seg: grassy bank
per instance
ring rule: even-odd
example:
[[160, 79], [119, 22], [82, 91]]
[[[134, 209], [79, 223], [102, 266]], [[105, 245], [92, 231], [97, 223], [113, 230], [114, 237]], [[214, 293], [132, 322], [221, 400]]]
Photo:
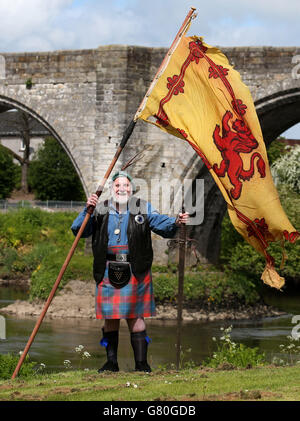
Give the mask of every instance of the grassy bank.
[[121, 372], [112, 374], [99, 374], [95, 371], [71, 371], [53, 374], [38, 375], [31, 379], [18, 379], [0, 382], [0, 400], [13, 401], [93, 401], [153, 401], [176, 400], [183, 401], [212, 400], [216, 401], [223, 400], [235, 400], [284, 401], [299, 400], [300, 392], [300, 366], [279, 367], [269, 366], [249, 369], [227, 370], [218, 370], [210, 368], [201, 368], [176, 371], [156, 371], [150, 374]]
[[[21, 278], [31, 278], [30, 299], [46, 299], [50, 291], [74, 239], [73, 234], [70, 229], [72, 223], [77, 214], [68, 212], [50, 213], [39, 209], [22, 208], [0, 215], [0, 278], [6, 279]], [[219, 307], [233, 308], [242, 304], [254, 304], [260, 299], [258, 288], [262, 281], [250, 279], [243, 273], [223, 272], [219, 269], [211, 266], [199, 266], [192, 268], [187, 268], [186, 272], [184, 290], [185, 299], [189, 304], [212, 310]], [[153, 277], [155, 293], [157, 303], [175, 303], [176, 299], [178, 281], [176, 265], [164, 266], [153, 265]], [[92, 256], [85, 253], [85, 240], [81, 239], [77, 248], [59, 286], [60, 290], [70, 279], [87, 280], [92, 280]]]

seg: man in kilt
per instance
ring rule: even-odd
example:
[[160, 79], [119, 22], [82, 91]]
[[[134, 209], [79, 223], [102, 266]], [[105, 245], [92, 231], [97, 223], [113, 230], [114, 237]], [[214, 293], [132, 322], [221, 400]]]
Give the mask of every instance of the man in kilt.
[[97, 372], [110, 371], [119, 371], [117, 359], [120, 319], [126, 319], [130, 333], [135, 362], [135, 370], [148, 372], [152, 371], [147, 361], [147, 351], [149, 340], [146, 331], [145, 317], [155, 316], [155, 306], [151, 273], [153, 254], [151, 238], [151, 231], [165, 238], [172, 238], [176, 233], [177, 227], [188, 220], [188, 213], [179, 214], [176, 218], [160, 214], [147, 202], [133, 196], [134, 185], [131, 177], [127, 172], [119, 171], [112, 178], [111, 199], [98, 204], [98, 196], [94, 194], [89, 197], [85, 208], [74, 221], [71, 228], [75, 236], [85, 217], [88, 205], [94, 206], [95, 210], [83, 232], [82, 237], [92, 236], [92, 245], [94, 258], [93, 272], [96, 283], [96, 299], [95, 306], [97, 319], [104, 319], [103, 337], [100, 343], [106, 348], [107, 362]]

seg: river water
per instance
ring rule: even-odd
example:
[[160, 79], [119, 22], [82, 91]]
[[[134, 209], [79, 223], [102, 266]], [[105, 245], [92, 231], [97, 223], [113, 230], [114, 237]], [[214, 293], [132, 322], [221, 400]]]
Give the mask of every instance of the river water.
[[[182, 348], [183, 362], [192, 361], [199, 364], [207, 357], [211, 356], [216, 347], [212, 337], [219, 338], [222, 334], [220, 328], [232, 325], [231, 337], [233, 341], [253, 347], [258, 347], [261, 352], [265, 352], [269, 362], [275, 356], [280, 356], [279, 344], [287, 344], [287, 337], [295, 326], [292, 322], [293, 315], [300, 315], [300, 291], [280, 292], [275, 290], [267, 289], [264, 295], [265, 302], [288, 314], [278, 317], [268, 317], [258, 320], [241, 320], [209, 322], [198, 321], [182, 323]], [[64, 360], [70, 360], [73, 368], [99, 368], [105, 361], [105, 349], [99, 345], [102, 322], [98, 320], [88, 319], [49, 319], [45, 318], [29, 351], [31, 359], [40, 363], [44, 363], [49, 371], [64, 370]], [[154, 368], [163, 367], [176, 362], [176, 348], [177, 328], [176, 321], [162, 321], [147, 319], [147, 332], [152, 340], [148, 352], [148, 360]], [[13, 316], [5, 316], [6, 322], [6, 340], [0, 340], [0, 353], [4, 354], [10, 352], [16, 354], [23, 350], [33, 329], [37, 319], [32, 317], [20, 318]], [[119, 344], [119, 365], [121, 370], [129, 371], [134, 369], [133, 357], [128, 330], [125, 321], [121, 321]], [[26, 299], [28, 293], [17, 288], [0, 287], [0, 307], [4, 307], [18, 299]], [[84, 345], [84, 350], [90, 353], [91, 357], [82, 361], [74, 349], [79, 345]]]

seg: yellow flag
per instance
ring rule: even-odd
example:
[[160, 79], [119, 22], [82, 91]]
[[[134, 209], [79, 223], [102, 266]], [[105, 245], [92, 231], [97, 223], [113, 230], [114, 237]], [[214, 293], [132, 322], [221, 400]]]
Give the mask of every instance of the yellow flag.
[[259, 252], [266, 257], [266, 267], [262, 276], [262, 280], [273, 287], [280, 288], [284, 285], [284, 278], [279, 276], [274, 267], [274, 260], [267, 251], [269, 242], [287, 240], [293, 243], [300, 235], [290, 223], [280, 203], [277, 191], [272, 180], [262, 133], [251, 94], [248, 88], [242, 81], [240, 75], [229, 63], [225, 55], [218, 49], [207, 45], [201, 37], [187, 37], [183, 36], [169, 59], [168, 63], [136, 117], [156, 125], [161, 129], [188, 142], [203, 160], [226, 200], [231, 221], [239, 233]]

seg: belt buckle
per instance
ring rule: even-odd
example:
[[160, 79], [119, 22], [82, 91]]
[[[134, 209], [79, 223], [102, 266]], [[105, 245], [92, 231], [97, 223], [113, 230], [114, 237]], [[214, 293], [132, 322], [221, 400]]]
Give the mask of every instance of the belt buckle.
[[116, 261], [119, 262], [127, 262], [127, 255], [125, 254], [116, 254]]

